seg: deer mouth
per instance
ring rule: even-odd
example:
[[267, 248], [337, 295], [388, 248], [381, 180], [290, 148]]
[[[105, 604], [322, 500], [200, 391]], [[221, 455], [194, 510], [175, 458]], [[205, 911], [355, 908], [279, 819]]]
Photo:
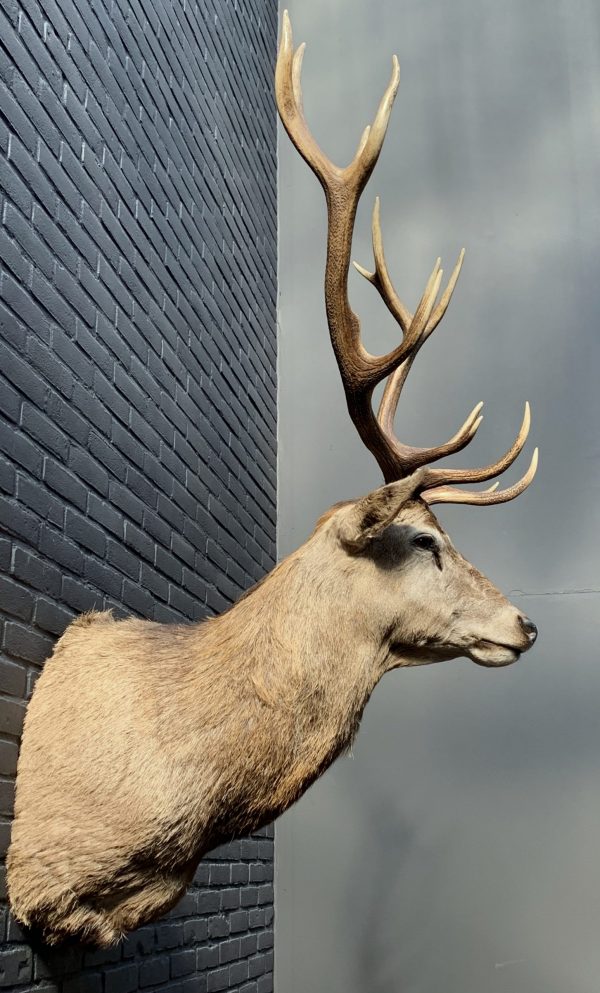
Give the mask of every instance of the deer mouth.
[[468, 656], [477, 664], [487, 667], [501, 667], [509, 665], [518, 660], [523, 649], [503, 643], [486, 640], [481, 640], [474, 643], [468, 650]]

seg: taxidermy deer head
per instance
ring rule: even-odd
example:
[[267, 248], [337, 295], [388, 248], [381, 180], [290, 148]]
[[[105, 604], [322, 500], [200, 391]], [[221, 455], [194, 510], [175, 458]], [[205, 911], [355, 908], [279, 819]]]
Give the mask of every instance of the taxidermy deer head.
[[[162, 915], [182, 896], [202, 855], [214, 845], [263, 826], [291, 805], [351, 742], [370, 693], [388, 669], [465, 656], [485, 666], [503, 666], [516, 660], [534, 642], [537, 628], [455, 549], [429, 508], [440, 501], [487, 505], [513, 499], [529, 485], [536, 469], [536, 453], [523, 479], [507, 489], [473, 492], [455, 485], [492, 479], [511, 465], [523, 448], [529, 429], [528, 407], [515, 443], [499, 461], [480, 469], [432, 468], [431, 464], [464, 448], [481, 422], [479, 404], [451, 440], [428, 450], [399, 442], [392, 429], [398, 398], [416, 355], [444, 315], [460, 272], [462, 254], [439, 301], [442, 273], [438, 260], [414, 314], [402, 303], [392, 285], [383, 252], [378, 202], [373, 215], [374, 272], [358, 269], [372, 283], [402, 329], [402, 342], [386, 356], [374, 357], [361, 345], [359, 323], [349, 304], [347, 287], [353, 226], [358, 200], [378, 158], [398, 84], [398, 61], [371, 128], [366, 128], [353, 161], [344, 170], [333, 165], [316, 145], [303, 116], [300, 81], [303, 46], [294, 55], [289, 19], [285, 13], [276, 74], [277, 103], [286, 131], [325, 189], [329, 223], [325, 285], [327, 318], [351, 419], [381, 468], [386, 484], [363, 498], [333, 507], [319, 522], [310, 539], [225, 614], [197, 625], [165, 625], [134, 619], [116, 621], [107, 613], [84, 615], [69, 626], [40, 677], [28, 711], [18, 773], [16, 815], [8, 863], [10, 900], [18, 920], [40, 929], [49, 943], [72, 937], [105, 947], [136, 926]], [[375, 386], [388, 379], [377, 417], [370, 404]]]

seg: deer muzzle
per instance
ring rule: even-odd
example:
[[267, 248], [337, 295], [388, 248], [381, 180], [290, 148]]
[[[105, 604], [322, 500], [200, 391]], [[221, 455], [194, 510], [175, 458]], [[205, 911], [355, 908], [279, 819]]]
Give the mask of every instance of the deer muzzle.
[[518, 614], [517, 619], [517, 629], [514, 637], [504, 640], [493, 640], [489, 638], [483, 638], [476, 641], [471, 645], [467, 655], [478, 664], [488, 667], [500, 667], [512, 664], [519, 658], [521, 654], [532, 647], [537, 637], [538, 631], [536, 626], [526, 615]]

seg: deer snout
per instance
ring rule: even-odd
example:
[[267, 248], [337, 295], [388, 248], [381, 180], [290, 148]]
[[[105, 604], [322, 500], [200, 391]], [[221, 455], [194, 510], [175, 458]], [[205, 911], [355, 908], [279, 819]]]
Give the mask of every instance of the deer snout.
[[538, 629], [534, 622], [524, 615], [519, 615], [519, 623], [523, 631], [527, 637], [531, 647], [537, 639], [538, 633]]
[[506, 609], [495, 615], [492, 624], [488, 626], [486, 631], [481, 630], [479, 635], [469, 648], [468, 655], [476, 662], [482, 665], [493, 667], [507, 665], [517, 660], [520, 654], [527, 651], [533, 646], [538, 634], [536, 625], [525, 615], [520, 612], [512, 605], [506, 603]]

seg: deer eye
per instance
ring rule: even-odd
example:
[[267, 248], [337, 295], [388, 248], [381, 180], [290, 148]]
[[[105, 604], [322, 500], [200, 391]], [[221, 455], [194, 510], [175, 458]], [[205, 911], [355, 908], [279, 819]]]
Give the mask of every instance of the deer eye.
[[412, 543], [417, 548], [435, 553], [439, 552], [438, 544], [435, 538], [430, 533], [424, 533], [418, 535], [413, 538]]

